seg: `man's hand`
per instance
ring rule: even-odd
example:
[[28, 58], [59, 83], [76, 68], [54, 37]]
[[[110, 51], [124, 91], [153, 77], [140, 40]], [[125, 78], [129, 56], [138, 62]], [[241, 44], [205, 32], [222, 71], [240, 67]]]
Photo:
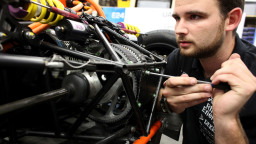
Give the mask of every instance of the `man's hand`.
[[179, 113], [183, 112], [186, 108], [199, 104], [208, 100], [212, 95], [212, 88], [210, 84], [197, 84], [197, 80], [196, 79], [192, 77], [188, 77], [188, 74], [184, 74], [180, 77], [174, 77], [170, 78], [164, 82], [164, 84], [165, 88], [161, 90], [162, 95], [167, 98], [167, 101], [171, 108], [173, 112]]
[[217, 70], [213, 75], [211, 78], [213, 84], [217, 84], [220, 82], [226, 82], [230, 85], [231, 89], [231, 90], [225, 93], [223, 91], [219, 90], [214, 90], [213, 105], [213, 111], [214, 115], [216, 118], [225, 116], [226, 117], [232, 118], [236, 117], [241, 109], [252, 95], [253, 95], [256, 90], [256, 79], [253, 74], [249, 71], [245, 64], [243, 63], [238, 54], [232, 54], [228, 61], [224, 62], [222, 65], [221, 69]]
[[256, 89], [256, 79], [252, 73], [248, 69], [244, 63], [243, 63], [238, 54], [232, 54], [228, 61], [223, 63], [220, 69], [215, 72], [211, 78], [213, 84], [217, 84], [220, 82], [226, 82], [231, 86], [231, 90], [225, 93], [224, 91], [216, 89], [213, 90], [213, 113], [215, 129], [215, 142], [218, 143], [233, 143], [231, 144], [237, 143], [241, 144], [242, 143], [246, 143], [246, 137], [245, 135], [239, 119], [239, 112], [248, 100], [254, 93]]

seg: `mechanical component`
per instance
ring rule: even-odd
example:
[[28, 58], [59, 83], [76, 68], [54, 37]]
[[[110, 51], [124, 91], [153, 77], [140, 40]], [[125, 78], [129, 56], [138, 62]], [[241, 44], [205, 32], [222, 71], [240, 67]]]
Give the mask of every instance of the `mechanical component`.
[[[89, 141], [93, 143], [100, 142], [113, 142], [120, 143], [125, 141], [132, 143], [138, 136], [146, 134], [146, 130], [145, 123], [150, 127], [154, 120], [155, 122], [154, 105], [151, 101], [156, 99], [156, 90], [155, 86], [159, 79], [145, 76], [143, 72], [145, 69], [155, 72], [154, 68], [162, 66], [166, 63], [162, 59], [140, 46], [125, 37], [124, 33], [120, 28], [118, 24], [112, 24], [104, 18], [87, 15], [83, 9], [77, 21], [74, 21], [67, 17], [55, 26], [38, 22], [31, 24], [31, 20], [21, 21], [21, 18], [27, 17], [29, 10], [34, 19], [40, 19], [44, 8], [37, 5], [36, 8], [41, 14], [34, 13], [34, 9], [31, 5], [28, 11], [29, 4], [21, 1], [17, 0], [17, 5], [13, 5], [12, 14], [19, 18], [19, 21], [9, 14], [8, 3], [6, 2], [5, 6], [0, 5], [0, 31], [2, 35], [0, 39], [0, 44], [3, 48], [3, 55], [14, 54], [17, 59], [17, 65], [11, 67], [5, 67], [0, 70], [0, 103], [4, 104], [42, 93], [57, 89], [66, 89], [68, 94], [60, 98], [41, 103], [30, 108], [22, 110], [17, 113], [11, 113], [6, 117], [1, 117], [0, 134], [0, 140], [7, 137], [10, 139], [9, 143], [15, 143], [25, 136], [35, 135], [49, 137]], [[30, 56], [47, 59], [47, 64], [43, 61], [35, 66], [31, 67], [26, 59], [23, 65], [18, 65], [23, 56]], [[59, 10], [58, 6], [46, 4], [47, 13], [57, 7], [55, 10]], [[132, 27], [123, 31], [138, 33]], [[96, 124], [87, 128], [87, 120]], [[73, 2], [84, 3], [86, 1], [73, 1]], [[46, 29], [35, 30], [42, 26]], [[33, 0], [33, 2], [39, 2], [44, 0]], [[128, 126], [133, 128], [132, 133]], [[46, 14], [43, 19], [48, 19]], [[119, 131], [124, 127], [125, 131]], [[24, 8], [15, 9], [20, 6]], [[72, 9], [77, 12], [82, 9], [76, 10]], [[56, 13], [51, 22], [57, 15]], [[54, 55], [60, 55], [58, 58]], [[93, 0], [85, 0], [89, 2]], [[15, 120], [19, 117], [19, 121]], [[41, 2], [41, 5], [46, 5]], [[114, 133], [117, 131], [121, 133]]]
[[[19, 19], [26, 20], [30, 20], [34, 22], [39, 22], [45, 24], [54, 25], [63, 18], [63, 16], [52, 12], [48, 12], [47, 9], [47, 8], [39, 6], [33, 3], [25, 3], [23, 7], [23, 8], [18, 7], [14, 7], [11, 5], [8, 6], [11, 14], [15, 17]], [[59, 9], [64, 11], [64, 7], [62, 3], [60, 1], [56, 0], [40, 0], [40, 2], [39, 4], [46, 6], [56, 7]], [[31, 0], [31, 2], [37, 2], [37, 0]], [[27, 5], [29, 6], [26, 6]]]
[[[128, 115], [131, 110], [131, 106], [124, 90], [121, 79], [118, 79], [112, 87], [106, 94], [104, 97], [100, 102], [95, 110], [93, 110], [89, 117], [96, 121], [104, 123], [115, 123], [121, 120]], [[111, 45], [120, 57], [123, 62], [126, 63], [140, 63], [141, 61], [139, 57], [127, 46], [115, 44], [111, 44]], [[137, 74], [133, 72], [128, 75], [132, 78], [131, 79], [133, 86], [133, 91], [136, 96], [138, 92], [138, 79]], [[107, 80], [109, 78], [107, 77], [103, 77]]]
[[65, 77], [62, 83], [62, 87], [63, 87], [69, 90], [70, 91], [69, 95], [67, 95], [64, 99], [66, 103], [73, 104], [80, 104], [87, 100], [89, 93], [90, 93], [89, 84], [88, 80], [85, 77], [85, 76], [80, 73], [71, 73], [71, 74]]
[[88, 80], [90, 87], [90, 92], [88, 96], [88, 98], [93, 98], [99, 91], [102, 87], [102, 84], [101, 84], [97, 74], [94, 72], [88, 73], [90, 72], [85, 72], [83, 73], [82, 73], [86, 78]]
[[139, 32], [140, 32], [139, 28], [136, 26], [121, 22], [118, 22], [119, 25], [121, 25], [122, 30], [126, 32], [127, 33], [131, 34], [136, 35], [137, 38], [139, 36]]
[[89, 25], [71, 20], [62, 20], [56, 28], [55, 27], [56, 35], [57, 35], [59, 39], [63, 40], [67, 40], [84, 41], [94, 32], [93, 29], [93, 27]]

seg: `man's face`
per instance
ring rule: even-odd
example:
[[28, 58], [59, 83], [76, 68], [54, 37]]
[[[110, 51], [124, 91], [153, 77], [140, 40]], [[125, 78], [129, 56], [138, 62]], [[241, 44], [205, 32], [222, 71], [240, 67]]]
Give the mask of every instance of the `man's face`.
[[224, 39], [224, 21], [221, 16], [216, 0], [176, 0], [175, 5], [173, 16], [176, 20], [175, 30], [176, 36], [177, 41], [182, 55], [200, 58], [205, 58], [214, 55], [218, 50], [222, 44]]

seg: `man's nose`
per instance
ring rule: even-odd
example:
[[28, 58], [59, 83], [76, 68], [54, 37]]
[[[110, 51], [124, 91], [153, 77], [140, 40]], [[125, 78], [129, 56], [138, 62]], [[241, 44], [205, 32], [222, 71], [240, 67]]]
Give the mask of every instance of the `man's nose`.
[[175, 33], [178, 35], [184, 35], [188, 34], [188, 27], [185, 21], [183, 20], [181, 20], [177, 22], [175, 26]]

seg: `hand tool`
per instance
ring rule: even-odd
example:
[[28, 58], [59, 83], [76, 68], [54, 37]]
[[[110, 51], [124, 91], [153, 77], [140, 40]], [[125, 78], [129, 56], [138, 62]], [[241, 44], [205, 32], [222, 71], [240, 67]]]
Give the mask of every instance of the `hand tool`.
[[[209, 84], [214, 88], [221, 89], [225, 91], [227, 91], [231, 89], [229, 85], [227, 84], [229, 83], [220, 82], [219, 84], [215, 85], [212, 84], [210, 80], [208, 81], [197, 80], [197, 84]], [[172, 76], [163, 74], [155, 73], [149, 71], [145, 71], [145, 74], [148, 75], [153, 75], [167, 78], [176, 77], [178, 76]]]

